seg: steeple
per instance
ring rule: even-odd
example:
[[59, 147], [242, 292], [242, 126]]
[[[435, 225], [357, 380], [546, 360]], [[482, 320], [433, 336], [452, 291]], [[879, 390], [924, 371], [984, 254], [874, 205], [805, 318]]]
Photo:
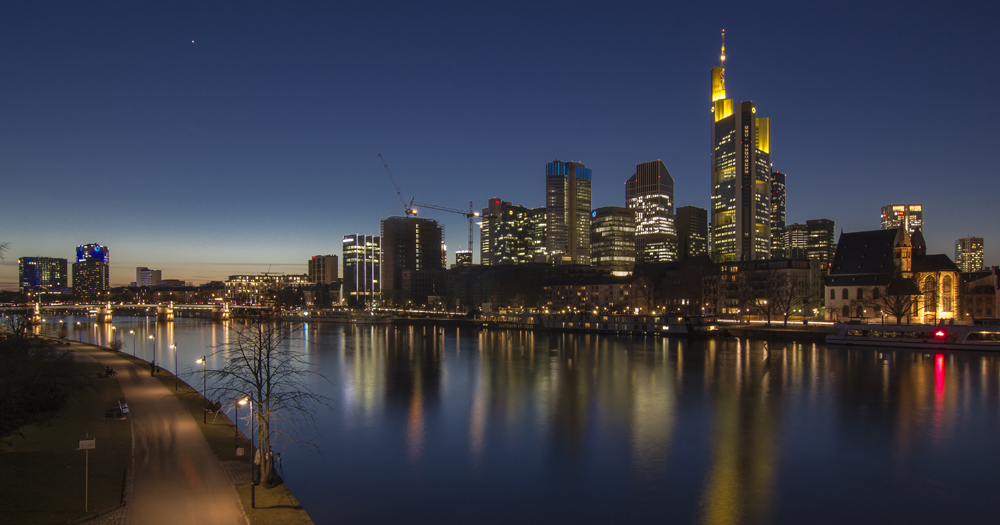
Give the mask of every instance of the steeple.
[[[722, 42], [720, 60], [720, 65], [716, 67], [712, 68], [712, 103], [726, 98], [725, 85], [725, 45], [724, 41], [725, 37], [725, 32], [723, 28], [722, 33]], [[716, 114], [716, 120], [723, 118]], [[719, 111], [713, 107], [713, 111]]]

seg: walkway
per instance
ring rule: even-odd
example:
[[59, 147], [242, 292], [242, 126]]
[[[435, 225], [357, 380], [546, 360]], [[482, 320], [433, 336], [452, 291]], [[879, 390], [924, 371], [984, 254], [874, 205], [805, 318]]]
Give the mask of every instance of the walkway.
[[150, 376], [148, 365], [141, 362], [134, 364], [129, 360], [107, 351], [100, 350], [91, 346], [73, 343], [70, 349], [94, 357], [100, 364], [114, 368], [128, 405], [132, 419], [134, 470], [132, 496], [125, 514], [125, 522], [136, 525], [147, 525], [188, 523], [234, 525], [246, 525], [247, 521], [238, 502], [238, 496], [221, 463], [213, 453], [190, 413], [164, 384]]

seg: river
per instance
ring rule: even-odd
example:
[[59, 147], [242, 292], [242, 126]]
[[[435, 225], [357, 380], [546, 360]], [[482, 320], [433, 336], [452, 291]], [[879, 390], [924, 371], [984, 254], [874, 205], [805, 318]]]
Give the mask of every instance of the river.
[[[304, 323], [289, 350], [301, 352], [319, 375], [307, 378], [312, 389], [328, 398], [330, 407], [316, 407], [316, 429], [301, 435], [317, 448], [289, 447], [282, 451], [281, 469], [289, 486], [316, 523], [665, 523], [926, 523], [993, 522], [1000, 513], [1000, 446], [1000, 355], [969, 352], [937, 352], [830, 347], [815, 343], [639, 338], [535, 332], [378, 327]], [[185, 318], [157, 325], [153, 318], [115, 317], [113, 329], [83, 317], [46, 318], [45, 331], [57, 331], [60, 320], [70, 327], [66, 337], [105, 344], [114, 332], [121, 335], [126, 351], [149, 361], [155, 344], [161, 367], [174, 371], [174, 343], [180, 373], [192, 386], [201, 387], [201, 355], [208, 355], [207, 368], [220, 367], [225, 353], [212, 349], [233, 335], [237, 324]]]

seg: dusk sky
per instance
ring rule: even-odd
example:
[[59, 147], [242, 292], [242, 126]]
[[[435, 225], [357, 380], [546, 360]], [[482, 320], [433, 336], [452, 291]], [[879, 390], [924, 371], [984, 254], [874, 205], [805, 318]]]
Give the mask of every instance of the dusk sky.
[[[880, 207], [892, 203], [923, 203], [928, 252], [954, 255], [954, 241], [967, 235], [985, 238], [986, 265], [1000, 265], [1000, 234], [996, 212], [998, 123], [998, 4], [949, 2], [631, 3], [536, 2], [374, 3], [133, 2], [6, 2], [0, 9], [0, 165], [4, 198], [0, 210], [0, 240], [11, 244], [0, 270], [0, 289], [16, 289], [18, 256], [74, 257], [76, 245], [94, 242], [110, 247], [112, 285], [134, 281], [136, 265], [163, 270], [162, 277], [200, 283], [240, 273], [305, 273], [309, 256], [339, 252], [344, 234], [379, 234], [379, 220], [404, 211], [375, 155], [382, 152], [407, 199], [479, 210], [492, 196], [530, 207], [543, 206], [545, 164], [555, 159], [581, 161], [593, 170], [593, 206], [624, 205], [624, 184], [639, 162], [662, 159], [675, 178], [675, 205], [709, 206], [710, 69], [719, 63], [720, 30], [726, 28], [727, 96], [757, 102], [758, 116], [770, 117], [773, 168], [787, 174], [787, 223], [823, 218], [835, 220], [837, 232], [878, 229]], [[467, 221], [461, 216], [421, 209], [420, 215], [444, 222], [450, 261], [466, 243]]]

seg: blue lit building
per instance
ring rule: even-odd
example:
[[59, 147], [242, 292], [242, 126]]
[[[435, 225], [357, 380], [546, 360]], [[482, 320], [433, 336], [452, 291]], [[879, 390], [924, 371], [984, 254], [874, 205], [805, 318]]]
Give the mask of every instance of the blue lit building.
[[19, 279], [19, 292], [26, 293], [41, 290], [54, 290], [67, 288], [67, 271], [68, 263], [67, 259], [44, 257], [23, 257], [18, 259]]
[[77, 247], [77, 257], [76, 262], [81, 263], [93, 260], [105, 263], [110, 264], [109, 255], [109, 250], [107, 247], [94, 243], [83, 245]]
[[109, 248], [95, 243], [77, 246], [77, 260], [72, 266], [72, 285], [75, 293], [80, 294], [92, 295], [107, 291], [110, 287], [109, 271], [110, 265]]
[[581, 163], [555, 160], [546, 165], [546, 254], [555, 262], [586, 265], [591, 264], [590, 230], [591, 226], [591, 195], [592, 171]]

